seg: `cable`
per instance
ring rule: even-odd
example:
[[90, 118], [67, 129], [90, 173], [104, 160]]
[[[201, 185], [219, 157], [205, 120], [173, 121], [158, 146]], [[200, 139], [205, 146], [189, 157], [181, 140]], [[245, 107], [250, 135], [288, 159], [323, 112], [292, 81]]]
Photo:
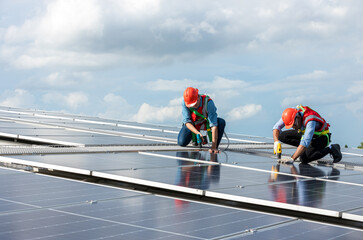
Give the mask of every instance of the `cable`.
[[228, 150], [230, 143], [230, 141], [225, 131], [224, 130], [224, 135], [226, 138], [228, 143], [227, 146], [223, 151], [224, 151]]

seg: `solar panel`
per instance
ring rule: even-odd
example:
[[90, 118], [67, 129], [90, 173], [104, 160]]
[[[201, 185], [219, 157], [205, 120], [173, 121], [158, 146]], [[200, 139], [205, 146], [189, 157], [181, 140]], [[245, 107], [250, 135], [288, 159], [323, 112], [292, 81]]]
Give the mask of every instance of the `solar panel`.
[[304, 240], [308, 239], [312, 239], [316, 240], [321, 239], [340, 239], [338, 240], [348, 239], [357, 240], [362, 238], [362, 232], [344, 228], [340, 228], [332, 226], [322, 225], [315, 222], [297, 221], [277, 228], [264, 229], [260, 231], [257, 231], [234, 238], [228, 238], [231, 239], [262, 239], [260, 240], [269, 239]]
[[[172, 167], [177, 168], [179, 165], [177, 161], [169, 161], [165, 159], [161, 159], [150, 156], [145, 155], [141, 155], [136, 152], [126, 152], [124, 153], [118, 153], [80, 154], [72, 154], [71, 156], [59, 155], [49, 155], [37, 156], [29, 155], [17, 156], [18, 159], [22, 159], [26, 160], [65, 166], [70, 167], [86, 169], [94, 171], [126, 170], [149, 169], [168, 168]], [[188, 165], [194, 165], [194, 163], [187, 162]]]
[[[61, 179], [27, 173], [16, 174], [10, 173], [12, 174], [0, 174], [0, 181], [2, 185], [0, 191], [0, 195], [3, 201], [7, 201], [9, 203], [21, 203], [25, 208], [34, 207], [48, 207], [56, 205], [74, 204], [106, 198], [116, 198], [140, 195], [140, 193], [125, 191], [119, 191], [119, 189], [111, 188], [107, 188], [95, 185], [72, 181], [66, 181]], [[8, 170], [0, 169], [3, 172]]]
[[241, 224], [246, 229], [288, 221], [287, 218], [203, 204], [175, 199], [159, 197], [138, 192], [133, 192], [112, 188], [38, 175], [16, 172], [0, 169], [1, 180], [6, 187], [1, 189], [0, 193], [2, 197], [1, 202], [7, 203], [7, 211], [0, 211], [0, 236], [3, 240], [16, 238], [25, 239], [41, 238], [50, 239], [91, 239], [95, 237], [103, 238], [122, 237], [156, 239], [160, 237], [170, 237], [188, 239], [211, 238], [238, 233], [241, 229]]
[[[363, 207], [363, 169], [359, 168], [363, 154], [360, 150], [343, 149], [343, 161], [333, 165], [328, 157], [308, 165], [304, 164], [285, 165], [277, 164], [272, 152], [272, 138], [227, 133], [229, 140], [229, 149], [218, 155], [211, 155], [206, 151], [191, 147], [183, 148], [176, 146], [176, 138], [179, 128], [175, 127], [119, 121], [60, 113], [0, 107], [0, 133], [9, 145], [14, 141], [26, 140], [25, 145], [1, 146], [0, 164], [6, 167], [26, 170], [22, 172], [0, 169], [0, 238], [43, 239], [118, 239], [122, 238], [133, 239], [272, 239], [298, 239], [324, 236], [324, 240], [346, 236], [353, 239], [362, 233], [363, 223], [362, 211]], [[45, 144], [63, 143], [59, 147], [37, 146], [40, 141]], [[295, 149], [284, 145], [284, 154], [291, 154]], [[226, 149], [228, 140], [224, 138], [221, 148]], [[99, 184], [83, 183], [80, 179]], [[68, 143], [79, 144], [69, 148]], [[148, 193], [160, 194], [167, 197], [156, 196]], [[141, 191], [128, 191], [131, 187]], [[315, 219], [314, 223], [302, 219]], [[326, 221], [336, 226], [325, 225]], [[341, 227], [350, 225], [352, 229]], [[24, 223], [18, 228], [19, 222]], [[73, 180], [66, 180], [58, 176]]]

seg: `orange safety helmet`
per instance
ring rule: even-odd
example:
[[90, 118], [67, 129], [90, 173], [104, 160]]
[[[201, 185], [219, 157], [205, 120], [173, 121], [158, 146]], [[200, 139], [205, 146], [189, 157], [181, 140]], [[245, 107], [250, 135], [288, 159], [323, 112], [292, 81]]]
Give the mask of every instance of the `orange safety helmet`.
[[195, 105], [198, 99], [198, 89], [196, 88], [188, 87], [184, 92], [184, 101], [187, 107], [189, 107]]
[[282, 119], [285, 125], [286, 129], [288, 129], [292, 127], [295, 121], [295, 119], [296, 115], [299, 110], [294, 108], [287, 108], [283, 111], [282, 115]]

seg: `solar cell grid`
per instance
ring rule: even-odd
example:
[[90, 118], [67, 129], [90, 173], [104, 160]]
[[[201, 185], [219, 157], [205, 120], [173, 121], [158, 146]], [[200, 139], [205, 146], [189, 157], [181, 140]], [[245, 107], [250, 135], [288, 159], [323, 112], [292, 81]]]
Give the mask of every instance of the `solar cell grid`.
[[[57, 155], [48, 155], [38, 156], [30, 155], [16, 156], [16, 158], [21, 159], [32, 161], [52, 164], [57, 165], [61, 165], [69, 167], [80, 168], [94, 171], [96, 170], [100, 171], [101, 170], [105, 171], [116, 170], [144, 169], [175, 167], [179, 167], [179, 162], [175, 161], [171, 161], [167, 159], [161, 159], [145, 155], [141, 155], [136, 152], [126, 152], [124, 153], [113, 153], [85, 154]], [[194, 163], [180, 161], [181, 164], [186, 165], [194, 165]]]
[[[0, 237], [28, 239], [36, 238], [53, 239], [104, 239], [117, 239], [121, 238], [150, 239], [201, 239], [222, 238], [231, 239], [243, 237], [253, 239], [314, 239], [318, 236], [327, 239], [338, 239], [343, 236], [354, 239], [362, 233], [361, 231], [303, 221], [295, 219], [208, 205], [176, 199], [163, 198], [140, 193], [31, 174], [21, 173], [0, 169]], [[357, 169], [345, 168], [345, 162], [360, 163], [362, 158], [360, 150], [343, 149], [343, 163], [335, 166], [310, 164], [278, 165], [272, 155], [272, 145], [259, 146], [255, 145], [247, 152], [235, 152], [227, 151], [216, 156], [205, 152], [189, 151], [161, 151], [142, 153], [133, 152], [90, 154], [78, 154], [72, 153], [48, 155], [14, 155], [13, 158], [61, 166], [90, 170], [96, 176], [113, 176], [132, 177], [129, 181], [146, 180], [154, 186], [180, 186], [204, 191], [197, 192], [210, 196], [246, 197], [255, 202], [267, 201], [275, 206], [287, 207], [273, 203], [287, 204], [297, 210], [301, 207], [314, 207], [313, 211], [341, 215], [346, 219], [352, 219], [363, 222], [362, 212], [363, 184], [362, 172]], [[148, 136], [168, 138], [175, 140], [179, 128], [112, 120], [67, 114], [10, 108], [0, 108], [0, 116], [19, 119], [14, 122], [0, 120], [0, 131], [8, 134], [33, 136], [92, 145], [143, 144], [165, 144], [161, 141], [149, 141]], [[235, 143], [255, 142], [272, 143], [272, 138], [234, 134], [229, 134], [231, 146]], [[111, 131], [116, 134], [129, 133], [141, 135], [137, 138], [127, 138], [120, 136], [111, 136]], [[44, 125], [25, 124], [21, 121], [37, 121]], [[284, 154], [292, 154], [294, 149], [284, 148]], [[79, 129], [89, 129], [90, 133], [73, 131]], [[161, 130], [173, 130], [172, 134]], [[312, 208], [300, 208], [305, 212]], [[21, 230], [17, 225], [22, 222]]]
[[[26, 239], [40, 238], [49, 239], [87, 239], [111, 237], [136, 237], [136, 239], [145, 239], [145, 235], [150, 239], [167, 236], [184, 239], [206, 239], [210, 237], [217, 237], [223, 234], [234, 234], [244, 228], [256, 227], [262, 224], [272, 224], [287, 221], [285, 217], [279, 217], [227, 208], [190, 202], [181, 200], [165, 198], [98, 186], [55, 178], [24, 173], [2, 175], [19, 175], [9, 180], [20, 183], [26, 180], [27, 189], [35, 194], [46, 191], [48, 196], [52, 196], [58, 202], [53, 202], [46, 196], [47, 203], [27, 198], [27, 192], [19, 191], [13, 186], [8, 186], [8, 189], [1, 189], [1, 196], [4, 192], [11, 191], [20, 193], [17, 205], [11, 201], [15, 198], [8, 195], [7, 210], [14, 210], [5, 214], [0, 212], [0, 238], [5, 239], [11, 239], [15, 238]], [[71, 200], [66, 197], [58, 197], [65, 194], [66, 190], [70, 191], [75, 197], [95, 200], [94, 204], [76, 199]], [[102, 190], [118, 192], [116, 196], [108, 194]], [[45, 189], [46, 183], [53, 188]], [[79, 190], [87, 194], [77, 194]], [[36, 188], [40, 192], [34, 192]]]
[[124, 191], [119, 191], [118, 189], [102, 187], [83, 183], [63, 180], [45, 176], [23, 173], [25, 174], [0, 175], [0, 180], [3, 184], [0, 190], [0, 196], [4, 201], [35, 205], [41, 207], [51, 206], [61, 204], [71, 204], [96, 200], [111, 198], [125, 197], [139, 195], [139, 193]]
[[298, 221], [276, 228], [272, 228], [264, 230], [258, 230], [254, 232], [234, 237], [228, 239], [259, 239], [263, 240], [268, 239], [275, 239], [298, 240], [304, 240], [308, 239], [315, 240], [323, 239], [330, 240], [337, 240], [335, 239], [343, 240], [347, 239], [356, 240], [361, 239], [363, 232], [357, 231], [352, 230], [347, 228], [342, 228], [315, 223], [303, 221]]
[[140, 201], [130, 201], [133, 199], [126, 199], [102, 202], [96, 205], [86, 205], [62, 208], [62, 210], [69, 212], [135, 225], [149, 228], [153, 228], [205, 239], [209, 239], [227, 234], [235, 233], [247, 229], [268, 224], [287, 221], [288, 219], [281, 217], [265, 215], [257, 213], [236, 210], [207, 205], [203, 205], [186, 201], [163, 198], [156, 198], [151, 195], [136, 199]]

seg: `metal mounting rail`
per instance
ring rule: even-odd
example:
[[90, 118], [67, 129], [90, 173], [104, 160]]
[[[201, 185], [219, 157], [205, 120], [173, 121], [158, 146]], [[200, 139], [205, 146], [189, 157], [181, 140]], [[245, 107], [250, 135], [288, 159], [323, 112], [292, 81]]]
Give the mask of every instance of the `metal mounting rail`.
[[60, 145], [40, 146], [0, 146], [0, 155], [6, 156], [7, 155], [23, 155], [46, 154], [67, 154], [90, 153], [102, 153], [125, 152], [152, 151], [196, 151], [201, 149], [193, 147], [181, 147], [177, 145], [171, 144], [141, 144], [139, 145], [93, 145], [81, 147], [73, 147]]
[[[7, 145], [0, 146], [0, 156], [19, 155], [33, 155], [40, 154], [38, 155], [55, 154], [71, 154], [104, 153], [130, 152], [163, 151], [206, 151], [208, 147], [199, 148], [191, 146], [187, 147], [181, 147], [176, 144], [119, 144], [121, 145], [114, 144], [109, 145], [96, 145], [76, 146], [54, 145]], [[237, 152], [271, 158], [275, 158], [269, 150], [272, 145], [267, 143], [266, 144], [246, 143], [236, 143], [226, 151]], [[312, 164], [327, 166], [332, 166], [343, 169], [347, 169], [357, 171], [363, 171], [363, 163], [352, 162], [348, 159], [334, 164], [331, 160], [321, 159], [311, 163]], [[219, 145], [223, 148], [224, 144]]]
[[[203, 151], [208, 149], [207, 145], [201, 149], [197, 147], [190, 146], [184, 147], [180, 147], [179, 145], [170, 143], [160, 143], [158, 144], [108, 144], [86, 145], [75, 146], [69, 145], [6, 145], [0, 146], [0, 155], [22, 155], [45, 154], [54, 154], [87, 153], [98, 153], [121, 152], [127, 152], [150, 151], [197, 151], [201, 150]], [[269, 149], [269, 145], [263, 144], [243, 143], [245, 144], [238, 143], [238, 144], [233, 145], [239, 149], [252, 149], [262, 147], [264, 146]], [[225, 144], [221, 142], [220, 146], [223, 150]]]
[[[135, 139], [146, 140], [156, 142], [172, 143], [176, 143], [176, 139], [163, 137], [154, 136], [141, 134], [137, 134], [118, 131], [108, 130], [95, 129], [80, 127], [69, 126], [50, 123], [46, 123], [38, 121], [20, 119], [8, 117], [0, 117], [0, 120], [12, 121], [24, 124], [43, 126], [63, 129], [71, 131], [83, 132], [87, 133], [100, 134], [111, 136], [118, 136], [122, 137]], [[4, 133], [0, 135], [0, 137], [4, 136], [4, 137], [8, 138], [21, 139], [26, 137], [19, 135], [11, 136], [7, 136], [10, 134]], [[43, 142], [49, 141], [39, 138], [34, 138], [33, 141]], [[75, 145], [73, 144], [63, 144], [66, 145]]]

